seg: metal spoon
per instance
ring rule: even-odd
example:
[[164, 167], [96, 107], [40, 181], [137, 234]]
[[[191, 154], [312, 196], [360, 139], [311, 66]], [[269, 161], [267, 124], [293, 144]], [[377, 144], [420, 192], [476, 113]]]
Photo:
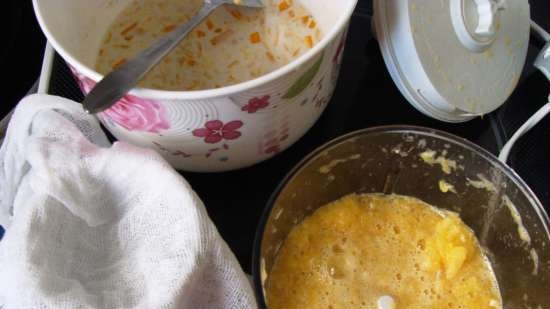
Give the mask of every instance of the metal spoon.
[[203, 5], [196, 15], [186, 23], [176, 28], [170, 33], [154, 42], [151, 46], [144, 50], [121, 66], [108, 74], [88, 93], [83, 102], [83, 106], [86, 111], [90, 113], [97, 113], [109, 108], [125, 95], [129, 91], [157, 64], [173, 49], [205, 18], [215, 9], [221, 5], [226, 4], [254, 8], [263, 8], [262, 0], [204, 0]]

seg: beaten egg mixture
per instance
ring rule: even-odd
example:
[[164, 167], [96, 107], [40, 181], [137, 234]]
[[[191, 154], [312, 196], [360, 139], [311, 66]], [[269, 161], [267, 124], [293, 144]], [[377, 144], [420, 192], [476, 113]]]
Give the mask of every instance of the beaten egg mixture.
[[292, 230], [279, 252], [266, 284], [267, 303], [270, 309], [315, 308], [331, 309], [350, 308], [459, 308], [484, 309], [502, 308], [502, 303], [495, 276], [472, 231], [464, 224], [456, 213], [439, 210], [417, 199], [405, 196], [368, 194], [364, 195], [353, 194], [322, 207]]

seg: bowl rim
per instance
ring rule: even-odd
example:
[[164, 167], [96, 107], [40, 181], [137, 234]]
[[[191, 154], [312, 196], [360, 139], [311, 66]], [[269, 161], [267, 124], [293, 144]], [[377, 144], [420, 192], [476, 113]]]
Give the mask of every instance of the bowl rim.
[[[134, 88], [127, 93], [143, 98], [149, 99], [166, 100], [195, 100], [229, 96], [233, 94], [259, 87], [290, 73], [299, 67], [318, 56], [341, 32], [344, 38], [347, 34], [345, 30], [346, 26], [349, 22], [356, 6], [359, 0], [346, 0], [350, 2], [337, 21], [316, 45], [311, 49], [289, 63], [269, 73], [248, 81], [216, 89], [209, 89], [193, 91], [175, 91], [159, 90], [144, 88]], [[78, 60], [65, 50], [62, 45], [51, 31], [43, 17], [38, 4], [39, 0], [33, 0], [33, 8], [39, 24], [48, 41], [61, 56], [66, 61], [78, 71], [86, 77], [92, 79], [95, 83], [105, 77]]]
[[550, 234], [550, 218], [544, 207], [536, 195], [523, 179], [510, 167], [501, 161], [494, 155], [482, 147], [462, 137], [443, 131], [426, 127], [410, 125], [383, 125], [357, 130], [340, 136], [333, 139], [316, 148], [296, 164], [286, 175], [276, 188], [269, 198], [267, 203], [263, 211], [256, 229], [253, 246], [252, 265], [251, 264], [253, 288], [259, 308], [267, 308], [261, 278], [261, 250], [265, 227], [277, 199], [282, 191], [291, 180], [308, 164], [315, 158], [332, 147], [360, 136], [379, 133], [411, 133], [429, 136], [448, 141], [463, 147], [474, 152], [486, 160], [492, 163], [503, 172], [506, 177], [513, 181], [528, 200], [539, 217], [548, 237]]

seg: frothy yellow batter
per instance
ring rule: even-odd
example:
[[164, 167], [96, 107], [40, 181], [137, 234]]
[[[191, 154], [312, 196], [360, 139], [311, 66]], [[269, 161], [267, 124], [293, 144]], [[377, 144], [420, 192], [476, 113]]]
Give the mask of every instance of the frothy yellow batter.
[[351, 308], [379, 308], [381, 298], [386, 297], [394, 302], [395, 308], [460, 308], [483, 309], [502, 308], [502, 302], [494, 274], [473, 233], [460, 219], [456, 213], [440, 211], [417, 199], [401, 196], [369, 195], [350, 195], [321, 208], [293, 229], [282, 246], [269, 276], [266, 288], [269, 309], [316, 308], [330, 309]]

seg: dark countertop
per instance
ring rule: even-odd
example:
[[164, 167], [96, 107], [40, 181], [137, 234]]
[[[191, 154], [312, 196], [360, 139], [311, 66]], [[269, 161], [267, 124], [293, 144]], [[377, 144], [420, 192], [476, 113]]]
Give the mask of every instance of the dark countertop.
[[[505, 106], [485, 117], [461, 124], [447, 124], [429, 118], [416, 111], [402, 96], [393, 83], [384, 65], [377, 43], [372, 37], [370, 28], [371, 0], [361, 0], [352, 20], [339, 82], [332, 101], [319, 121], [298, 143], [276, 157], [253, 167], [237, 171], [215, 174], [203, 174], [183, 173], [205, 203], [212, 219], [245, 269], [250, 270], [252, 246], [257, 223], [269, 196], [291, 168], [308, 153], [333, 138], [345, 133], [367, 127], [389, 124], [406, 124], [426, 126], [447, 131], [471, 140], [496, 154], [505, 141], [536, 109], [544, 103], [550, 91], [550, 83], [532, 68], [532, 62], [541, 45], [534, 40], [530, 50], [528, 64], [517, 89]], [[29, 2], [18, 8], [14, 4], [13, 9], [20, 12], [21, 28], [2, 59], [1, 65], [9, 72], [20, 71], [18, 77], [8, 82], [7, 93], [3, 93], [3, 114], [6, 114], [36, 79], [42, 54], [43, 39], [34, 21]], [[534, 190], [545, 204], [550, 206], [550, 146], [550, 123], [548, 119], [520, 141], [509, 162]], [[65, 96], [77, 100], [82, 98], [62, 62], [57, 58], [52, 79], [51, 93]], [[531, 0], [533, 18], [550, 31], [550, 2], [546, 0]], [[16, 0], [9, 0], [8, 3], [21, 3]], [[7, 61], [13, 57], [18, 61]]]

